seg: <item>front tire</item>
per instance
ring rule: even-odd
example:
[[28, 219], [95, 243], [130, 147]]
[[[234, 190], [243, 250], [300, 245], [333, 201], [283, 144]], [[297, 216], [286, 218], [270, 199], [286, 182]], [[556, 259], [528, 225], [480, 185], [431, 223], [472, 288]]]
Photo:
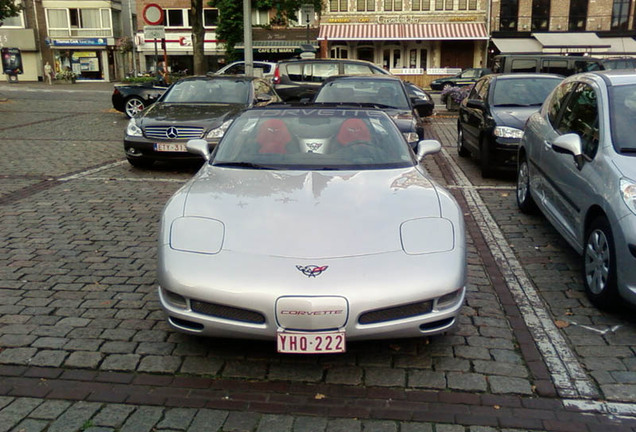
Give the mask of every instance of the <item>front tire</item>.
[[537, 207], [530, 190], [530, 181], [529, 166], [526, 157], [521, 155], [518, 165], [516, 196], [518, 207], [524, 214], [533, 214], [537, 212]]
[[609, 222], [605, 216], [598, 216], [590, 225], [586, 233], [583, 255], [583, 275], [585, 291], [591, 302], [601, 309], [614, 309], [618, 304], [618, 300], [616, 260], [616, 256], [612, 231]]
[[125, 105], [125, 113], [129, 118], [133, 117], [140, 112], [145, 108], [145, 103], [140, 97], [132, 96], [126, 100]]

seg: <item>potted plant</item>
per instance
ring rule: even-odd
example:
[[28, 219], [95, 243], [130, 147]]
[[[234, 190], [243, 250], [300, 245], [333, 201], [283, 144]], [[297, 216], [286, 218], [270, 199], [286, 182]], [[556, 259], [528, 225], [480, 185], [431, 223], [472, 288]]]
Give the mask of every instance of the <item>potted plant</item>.
[[71, 68], [67, 66], [64, 70], [57, 73], [56, 74], [56, 80], [64, 80], [70, 83], [75, 83], [76, 78], [76, 74], [73, 72]]
[[441, 93], [441, 99], [446, 105], [447, 110], [452, 111], [456, 111], [458, 107], [462, 100], [466, 98], [470, 92], [473, 86], [464, 86], [460, 87], [454, 86], [445, 88]]

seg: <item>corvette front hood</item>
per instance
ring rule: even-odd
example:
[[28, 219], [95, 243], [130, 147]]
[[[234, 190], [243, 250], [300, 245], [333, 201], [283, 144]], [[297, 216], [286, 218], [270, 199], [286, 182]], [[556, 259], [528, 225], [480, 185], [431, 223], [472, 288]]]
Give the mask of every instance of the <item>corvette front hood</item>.
[[239, 169], [210, 167], [196, 179], [189, 190], [183, 216], [211, 218], [222, 222], [224, 226], [223, 250], [249, 254], [302, 258], [327, 258], [375, 254], [402, 250], [400, 225], [407, 220], [440, 217], [440, 205], [436, 188], [417, 168], [364, 171], [282, 171]]

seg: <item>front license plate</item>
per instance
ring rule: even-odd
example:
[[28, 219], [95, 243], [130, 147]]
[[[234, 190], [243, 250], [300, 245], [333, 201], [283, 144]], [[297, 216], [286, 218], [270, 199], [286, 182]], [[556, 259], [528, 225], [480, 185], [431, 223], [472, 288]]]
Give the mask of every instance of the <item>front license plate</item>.
[[187, 152], [187, 149], [185, 144], [175, 143], [156, 143], [154, 147], [155, 147], [155, 151], [160, 152]]
[[303, 333], [279, 331], [277, 334], [277, 349], [279, 353], [292, 353], [315, 354], [340, 353], [345, 352], [345, 332], [341, 331], [318, 333]]

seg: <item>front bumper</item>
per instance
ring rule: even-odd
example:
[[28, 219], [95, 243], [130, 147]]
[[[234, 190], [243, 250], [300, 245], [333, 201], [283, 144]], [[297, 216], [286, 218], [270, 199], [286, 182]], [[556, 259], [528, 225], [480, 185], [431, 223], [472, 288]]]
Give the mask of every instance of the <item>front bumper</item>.
[[[134, 137], [126, 136], [124, 139], [124, 148], [127, 158], [136, 159], [143, 159], [160, 161], [197, 160], [203, 159], [198, 155], [187, 152], [176, 152], [156, 151], [155, 144], [160, 143], [166, 143], [171, 144], [175, 143], [185, 145], [186, 140], [164, 141], [150, 140], [144, 137]], [[211, 152], [218, 143], [218, 141], [208, 141]]]
[[517, 157], [520, 139], [514, 138], [510, 138], [492, 137], [490, 142], [491, 144], [490, 154], [491, 158], [491, 164], [497, 168], [507, 171], [515, 171], [517, 168]]
[[[227, 257], [232, 253], [222, 252], [216, 256], [178, 252], [162, 246], [159, 256], [159, 299], [171, 326], [181, 332], [216, 337], [275, 340], [277, 330], [307, 331], [344, 330], [347, 340], [410, 338], [447, 332], [456, 325], [457, 317], [464, 302], [466, 275], [465, 251], [461, 248], [450, 253], [431, 254], [424, 259], [399, 253], [397, 259], [383, 254], [376, 257], [358, 257], [320, 261], [330, 267], [325, 274], [309, 279], [291, 265], [312, 264], [301, 259], [291, 261], [285, 258], [269, 258], [249, 263], [243, 260], [239, 269], [236, 261], [238, 257]], [[281, 299], [296, 301], [299, 309], [311, 319], [307, 322], [290, 322], [280, 309]], [[329, 310], [329, 317], [312, 315]], [[337, 306], [332, 306], [332, 299], [338, 299]]]

